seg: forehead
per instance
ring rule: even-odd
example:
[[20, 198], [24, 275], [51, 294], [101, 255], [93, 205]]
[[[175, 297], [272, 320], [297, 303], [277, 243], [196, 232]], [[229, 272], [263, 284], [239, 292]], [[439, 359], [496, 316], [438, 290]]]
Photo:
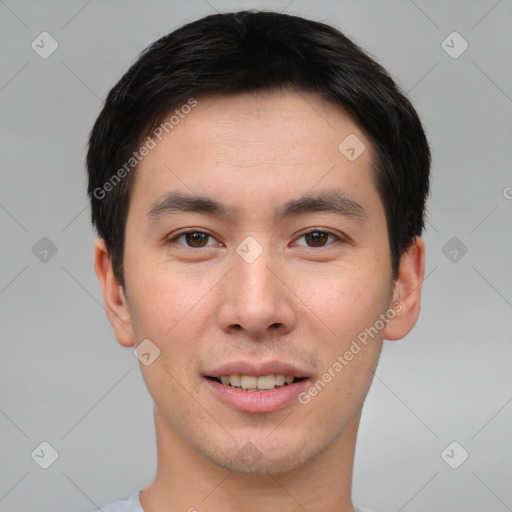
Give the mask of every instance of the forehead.
[[296, 197], [319, 188], [341, 187], [350, 197], [367, 194], [378, 200], [373, 177], [373, 149], [369, 140], [358, 126], [341, 108], [313, 93], [277, 91], [223, 96], [205, 96], [197, 98], [197, 105], [192, 109], [178, 109], [173, 121], [156, 145], [142, 161], [137, 169], [134, 195], [143, 198], [147, 206], [158, 198], [174, 189], [203, 196], [212, 194], [227, 205], [238, 201], [242, 207], [264, 198], [276, 207], [275, 198]]
[[[355, 135], [360, 139], [367, 139], [358, 126], [341, 107], [311, 92], [267, 91], [254, 93], [223, 96], [206, 96], [198, 99], [196, 108], [187, 115], [183, 115], [171, 132], [175, 135], [173, 142], [200, 150], [199, 141], [204, 151], [220, 155], [235, 148], [240, 161], [250, 155], [257, 156], [258, 162], [270, 159], [307, 164], [310, 158], [317, 159], [319, 150], [338, 150], [338, 146], [345, 135]], [[234, 150], [229, 156], [231, 161], [237, 162]], [[287, 152], [291, 148], [295, 149], [293, 153]], [[251, 162], [245, 162], [246, 167]]]

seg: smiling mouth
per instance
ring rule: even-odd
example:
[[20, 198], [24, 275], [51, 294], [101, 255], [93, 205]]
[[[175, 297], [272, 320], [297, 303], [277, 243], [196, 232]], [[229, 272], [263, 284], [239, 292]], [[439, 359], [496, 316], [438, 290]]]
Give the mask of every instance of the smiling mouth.
[[223, 375], [219, 377], [206, 377], [209, 379], [224, 385], [245, 391], [254, 392], [270, 391], [276, 389], [287, 386], [300, 381], [308, 379], [306, 377], [302, 378], [297, 378], [292, 375], [274, 374], [262, 376], [244, 375], [233, 374], [231, 375]]

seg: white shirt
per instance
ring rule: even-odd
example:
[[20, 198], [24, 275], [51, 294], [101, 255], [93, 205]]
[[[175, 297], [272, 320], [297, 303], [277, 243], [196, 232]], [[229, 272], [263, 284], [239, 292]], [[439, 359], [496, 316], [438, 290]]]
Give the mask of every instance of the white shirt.
[[[139, 498], [140, 491], [136, 491], [126, 500], [118, 500], [101, 507], [101, 512], [145, 512], [142, 507]], [[98, 510], [94, 512], [100, 512]]]
[[[101, 507], [101, 512], [145, 512], [141, 505], [139, 498], [140, 491], [136, 491], [126, 500], [118, 500]], [[355, 509], [355, 512], [369, 512], [364, 510], [360, 509]]]

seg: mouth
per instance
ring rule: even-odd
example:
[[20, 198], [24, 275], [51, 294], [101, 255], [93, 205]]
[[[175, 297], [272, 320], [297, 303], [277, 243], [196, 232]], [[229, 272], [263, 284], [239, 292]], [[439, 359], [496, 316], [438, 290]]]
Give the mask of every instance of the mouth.
[[267, 413], [274, 412], [299, 403], [298, 396], [307, 388], [310, 378], [301, 375], [297, 369], [298, 376], [289, 372], [294, 370], [288, 366], [285, 370], [286, 373], [270, 373], [266, 371], [254, 371], [247, 367], [245, 371], [253, 373], [234, 373], [224, 370], [218, 371], [216, 375], [203, 375], [203, 380], [212, 394], [215, 400], [228, 407], [239, 412], [248, 413]]
[[292, 375], [276, 374], [272, 374], [261, 376], [232, 374], [230, 375], [222, 375], [219, 377], [207, 376], [207, 379], [212, 380], [222, 385], [249, 392], [266, 392], [277, 389], [282, 388], [307, 379], [306, 377], [296, 377]]
[[215, 399], [224, 405], [239, 412], [258, 413], [274, 412], [299, 402], [298, 395], [307, 388], [311, 377], [308, 371], [284, 361], [277, 360], [257, 361], [240, 360], [222, 363], [219, 367], [209, 369], [202, 374], [203, 380]]

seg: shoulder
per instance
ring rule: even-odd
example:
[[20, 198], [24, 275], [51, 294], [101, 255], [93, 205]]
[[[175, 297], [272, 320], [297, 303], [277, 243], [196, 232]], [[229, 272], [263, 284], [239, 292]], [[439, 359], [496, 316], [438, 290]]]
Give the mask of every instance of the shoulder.
[[139, 498], [139, 491], [135, 491], [129, 498], [125, 500], [117, 500], [104, 505], [99, 509], [93, 512], [101, 511], [102, 512], [144, 512], [140, 503]]

